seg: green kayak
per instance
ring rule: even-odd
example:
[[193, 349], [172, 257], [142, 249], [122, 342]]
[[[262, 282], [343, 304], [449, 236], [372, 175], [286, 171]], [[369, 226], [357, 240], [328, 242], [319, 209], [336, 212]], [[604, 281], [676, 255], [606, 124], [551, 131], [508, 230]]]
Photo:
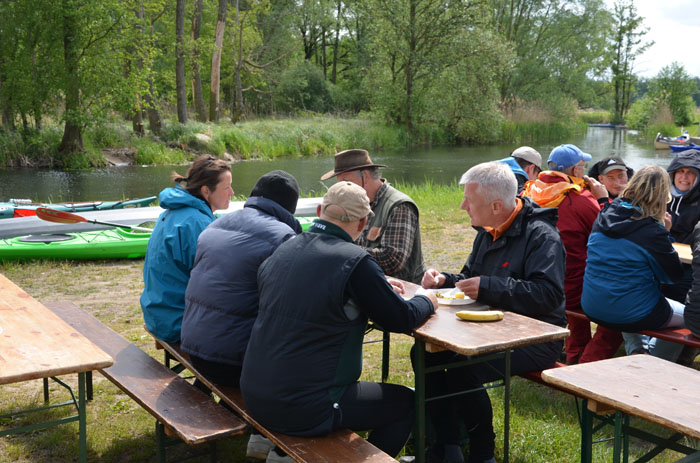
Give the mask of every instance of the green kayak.
[[[76, 233], [31, 235], [5, 239], [0, 239], [0, 261], [18, 261], [36, 259], [73, 259], [77, 260], [96, 259], [121, 259], [140, 258], [145, 256], [150, 233], [142, 233], [132, 232], [127, 229], [117, 228], [114, 229]], [[303, 229], [306, 232], [315, 217], [297, 217]]]

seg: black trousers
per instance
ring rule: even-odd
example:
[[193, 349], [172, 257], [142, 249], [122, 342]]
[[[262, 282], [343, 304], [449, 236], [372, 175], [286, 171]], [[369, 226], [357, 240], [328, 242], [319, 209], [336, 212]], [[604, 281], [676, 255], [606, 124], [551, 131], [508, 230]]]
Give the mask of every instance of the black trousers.
[[397, 456], [407, 442], [413, 427], [414, 419], [414, 394], [412, 390], [406, 387], [394, 384], [367, 382], [360, 381], [349, 386], [337, 404], [333, 427], [335, 429], [350, 429], [354, 431], [360, 431], [371, 430], [367, 440], [386, 453], [393, 457]]
[[[485, 460], [494, 456], [495, 436], [493, 429], [493, 414], [491, 402], [486, 390], [481, 389], [470, 393], [430, 402], [427, 408], [428, 415], [436, 431], [436, 446], [447, 444], [459, 444], [461, 439], [459, 424], [463, 423], [469, 435], [470, 458]], [[478, 388], [486, 383], [502, 379], [505, 373], [505, 358], [432, 373], [426, 376], [426, 398]], [[533, 371], [537, 371], [551, 367], [558, 358], [563, 346], [563, 340], [518, 348], [511, 352], [511, 376]], [[426, 366], [430, 367], [465, 360], [464, 356], [447, 351], [434, 354], [426, 354]]]

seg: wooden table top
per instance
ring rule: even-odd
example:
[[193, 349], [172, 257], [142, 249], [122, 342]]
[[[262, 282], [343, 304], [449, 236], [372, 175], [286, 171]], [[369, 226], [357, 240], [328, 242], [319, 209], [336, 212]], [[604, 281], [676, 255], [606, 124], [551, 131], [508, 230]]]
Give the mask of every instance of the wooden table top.
[[[501, 321], [487, 322], [476, 322], [461, 320], [454, 314], [460, 310], [473, 310], [478, 307], [487, 308], [477, 302], [468, 305], [454, 306], [440, 305], [437, 311], [422, 325], [414, 331], [414, 337], [431, 345], [426, 350], [433, 351], [447, 349], [460, 354], [469, 356], [501, 351], [518, 347], [563, 339], [567, 337], [569, 333], [567, 329], [511, 312], [504, 311], [504, 317]], [[411, 297], [420, 286], [404, 282], [406, 289], [405, 297]]]
[[688, 264], [692, 264], [692, 251], [691, 247], [687, 244], [679, 243], [673, 243], [672, 245], [678, 254], [680, 258], [681, 262]]
[[542, 379], [547, 382], [603, 405], [664, 426], [700, 440], [700, 395], [697, 388], [700, 383], [700, 371], [685, 367], [648, 355], [631, 355], [593, 362], [546, 370], [542, 374]]
[[0, 384], [5, 384], [66, 374], [82, 372], [105, 368], [113, 364], [113, 359], [44, 306], [0, 273]]

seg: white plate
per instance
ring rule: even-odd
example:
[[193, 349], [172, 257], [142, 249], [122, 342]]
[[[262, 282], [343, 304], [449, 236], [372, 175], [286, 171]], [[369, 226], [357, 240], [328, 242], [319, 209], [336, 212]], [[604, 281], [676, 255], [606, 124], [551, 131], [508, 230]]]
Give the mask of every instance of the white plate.
[[[461, 291], [457, 288], [443, 288], [439, 289], [435, 289], [427, 290], [437, 295], [439, 304], [446, 305], [468, 305], [476, 301], [465, 295], [464, 299], [458, 298], [454, 298], [455, 294]], [[441, 297], [439, 296], [447, 296], [447, 298]]]

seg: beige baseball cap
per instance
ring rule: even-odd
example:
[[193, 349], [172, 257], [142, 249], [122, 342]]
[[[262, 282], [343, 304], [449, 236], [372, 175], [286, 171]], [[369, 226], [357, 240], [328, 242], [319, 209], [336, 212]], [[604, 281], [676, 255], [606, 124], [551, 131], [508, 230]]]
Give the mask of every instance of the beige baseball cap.
[[371, 211], [369, 199], [364, 189], [358, 185], [347, 181], [340, 181], [331, 186], [324, 196], [322, 204], [322, 213], [330, 218], [346, 222], [351, 222], [358, 221], [368, 216], [374, 216], [373, 212]]
[[512, 157], [519, 158], [523, 159], [541, 168], [542, 163], [542, 159], [540, 153], [533, 148], [526, 146], [521, 146], [512, 152], [511, 155]]

